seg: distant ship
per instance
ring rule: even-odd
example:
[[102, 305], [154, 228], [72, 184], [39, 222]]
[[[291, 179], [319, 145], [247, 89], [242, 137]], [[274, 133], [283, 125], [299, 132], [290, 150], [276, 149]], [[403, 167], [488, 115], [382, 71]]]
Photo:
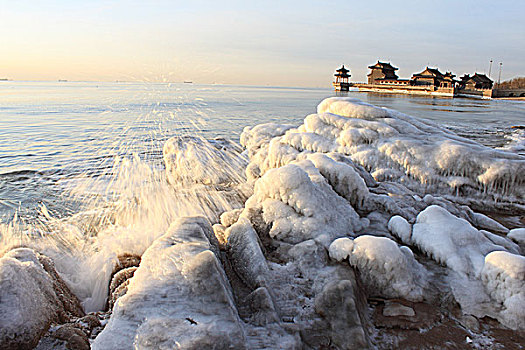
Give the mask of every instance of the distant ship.
[[192, 84], [194, 82], [190, 81], [184, 81], [184, 83], [188, 84]]
[[67, 82], [68, 80], [63, 79], [59, 79], [58, 82]]

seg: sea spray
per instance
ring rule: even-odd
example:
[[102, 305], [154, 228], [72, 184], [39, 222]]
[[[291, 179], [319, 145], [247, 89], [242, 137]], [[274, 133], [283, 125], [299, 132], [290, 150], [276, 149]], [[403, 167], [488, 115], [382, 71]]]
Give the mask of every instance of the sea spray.
[[[57, 270], [82, 302], [86, 312], [102, 310], [106, 302], [109, 280], [118, 256], [127, 253], [141, 255], [159, 237], [165, 233], [171, 222], [186, 216], [203, 216], [215, 223], [222, 212], [242, 206], [244, 197], [232, 188], [217, 188], [210, 183], [192, 183], [172, 179], [170, 184], [164, 168], [155, 166], [136, 155], [132, 157], [117, 157], [112, 168], [113, 177], [80, 177], [75, 181], [71, 181], [71, 195], [80, 194], [84, 197], [83, 210], [69, 217], [55, 219], [43, 205], [41, 219], [38, 223], [25, 224], [17, 220], [1, 225], [1, 249], [5, 251], [14, 246], [30, 246], [55, 260]], [[210, 141], [198, 141], [200, 154], [208, 155], [202, 160], [208, 171], [227, 173], [230, 164], [221, 157], [229, 153], [224, 145], [219, 153]], [[195, 167], [176, 167], [181, 179], [198, 178]], [[242, 174], [231, 172], [232, 176], [243, 178]]]

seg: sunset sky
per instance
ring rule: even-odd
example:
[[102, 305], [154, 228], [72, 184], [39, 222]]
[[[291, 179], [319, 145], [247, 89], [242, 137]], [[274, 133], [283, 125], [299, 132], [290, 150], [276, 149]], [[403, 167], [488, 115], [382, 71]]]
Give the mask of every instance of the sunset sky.
[[288, 86], [330, 86], [333, 71], [343, 63], [350, 67], [353, 81], [365, 81], [368, 66], [378, 60], [390, 61], [399, 68], [399, 76], [406, 77], [429, 66], [452, 71], [459, 76], [467, 72], [488, 72], [490, 59], [494, 60], [492, 78], [497, 79], [499, 62], [503, 62], [502, 80], [525, 74], [525, 1], [360, 1], [233, 1], [123, 1], [52, 1], [0, 0], [0, 77], [18, 80], [55, 80], [60, 79], [110, 81], [118, 80], [171, 81], [191, 80], [197, 83], [214, 83]]

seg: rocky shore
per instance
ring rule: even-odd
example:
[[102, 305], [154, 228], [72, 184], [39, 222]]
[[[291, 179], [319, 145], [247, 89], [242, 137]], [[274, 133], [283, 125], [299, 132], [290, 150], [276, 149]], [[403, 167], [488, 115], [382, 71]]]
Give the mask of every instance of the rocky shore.
[[306, 117], [302, 126], [267, 124], [245, 128], [241, 138], [242, 148], [225, 141], [170, 139], [164, 149], [167, 179], [172, 184], [195, 188], [198, 197], [201, 190], [219, 192], [237, 205], [234, 210], [222, 211], [220, 203], [209, 204], [219, 218], [216, 222], [200, 216], [180, 217], [140, 255], [120, 254], [111, 274], [105, 310], [85, 314], [80, 302], [57, 272], [52, 260], [34, 248], [13, 247], [0, 258], [0, 349], [325, 349], [521, 349], [525, 344], [525, 175], [525, 158], [510, 152], [495, 150], [458, 136], [432, 123], [350, 99], [330, 98], [319, 104], [318, 113]]

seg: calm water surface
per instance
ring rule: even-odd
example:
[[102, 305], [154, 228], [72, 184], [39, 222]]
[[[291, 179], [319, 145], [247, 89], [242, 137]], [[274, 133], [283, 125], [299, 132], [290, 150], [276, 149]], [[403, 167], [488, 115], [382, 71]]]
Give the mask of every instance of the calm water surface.
[[[208, 138], [223, 137], [237, 140], [245, 126], [268, 122], [300, 124], [305, 116], [316, 111], [317, 104], [323, 99], [335, 95], [330, 89], [285, 88], [182, 84], [60, 82], [0, 82], [0, 221], [8, 221], [14, 214], [31, 216], [43, 204], [57, 215], [75, 212], [78, 202], [61, 200], [67, 189], [67, 180], [80, 176], [111, 176], [113, 162], [116, 156], [129, 156], [133, 154], [162, 167], [162, 146], [168, 138], [177, 135], [198, 135]], [[512, 125], [525, 125], [525, 102], [463, 99], [449, 99], [350, 92], [349, 96], [358, 98], [369, 103], [394, 109], [415, 116], [435, 121], [460, 134], [492, 147], [500, 147], [510, 142], [516, 131]]]

